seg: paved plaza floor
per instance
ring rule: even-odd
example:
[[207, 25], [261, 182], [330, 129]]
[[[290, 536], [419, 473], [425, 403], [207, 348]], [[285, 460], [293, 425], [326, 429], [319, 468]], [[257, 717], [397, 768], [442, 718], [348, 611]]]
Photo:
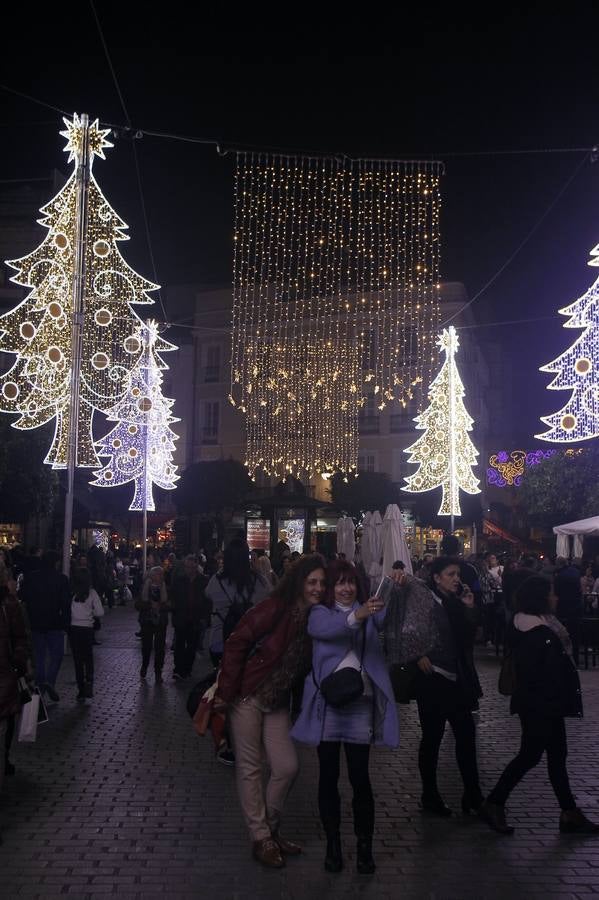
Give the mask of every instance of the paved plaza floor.
[[[154, 897], [229, 900], [352, 898], [429, 898], [433, 900], [460, 900], [464, 898], [580, 898], [599, 893], [599, 838], [561, 837], [558, 831], [558, 810], [543, 766], [531, 773], [510, 799], [509, 813], [518, 830], [511, 839], [492, 833], [478, 820], [457, 815], [450, 820], [429, 819], [420, 811], [416, 756], [419, 731], [414, 704], [401, 708], [402, 745], [399, 751], [373, 750], [371, 765], [377, 812], [375, 843], [376, 873], [373, 877], [356, 876], [349, 789], [343, 773], [343, 838], [346, 868], [340, 875], [328, 875], [322, 868], [324, 844], [317, 813], [315, 750], [301, 750], [301, 772], [288, 803], [284, 833], [303, 842], [306, 851], [280, 871], [265, 870], [253, 862], [234, 787], [234, 770], [216, 763], [209, 740], [196, 737], [184, 707], [190, 683], [178, 684], [171, 680], [172, 654], [167, 656], [164, 685], [139, 681], [140, 653], [135, 616], [131, 608], [108, 610], [95, 652], [96, 668], [95, 698], [84, 705], [76, 704], [72, 659], [66, 656], [59, 681], [60, 703], [50, 707], [50, 721], [40, 727], [35, 745], [15, 745], [13, 758], [18, 774], [6, 780], [0, 810], [4, 841], [0, 849], [0, 898], [93, 898], [114, 894], [123, 900]], [[498, 663], [491, 651], [481, 651], [478, 662], [485, 693], [477, 723], [482, 788], [488, 789], [517, 746], [519, 729], [496, 690]], [[571, 781], [580, 806], [599, 820], [599, 670], [582, 672], [586, 719], [568, 723]], [[442, 747], [440, 786], [447, 801], [458, 811], [460, 794], [450, 734]]]

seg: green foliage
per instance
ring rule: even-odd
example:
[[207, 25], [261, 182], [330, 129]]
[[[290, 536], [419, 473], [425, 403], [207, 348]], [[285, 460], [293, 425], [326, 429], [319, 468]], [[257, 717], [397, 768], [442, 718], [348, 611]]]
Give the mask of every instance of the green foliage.
[[179, 513], [189, 515], [218, 516], [225, 510], [232, 510], [242, 505], [252, 486], [251, 480], [244, 465], [235, 459], [196, 462], [183, 472], [173, 499]]
[[343, 476], [337, 473], [331, 479], [329, 492], [333, 502], [339, 509], [344, 511], [354, 518], [358, 517], [362, 512], [379, 510], [383, 516], [388, 504], [400, 502], [398, 489], [386, 473], [374, 472], [361, 472], [357, 478], [349, 478], [348, 482], [344, 481]]
[[526, 470], [519, 492], [519, 499], [521, 507], [528, 517], [531, 524], [550, 528], [556, 525], [592, 516], [599, 515], [599, 447], [595, 444], [569, 455], [561, 452], [537, 465]]
[[25, 524], [33, 517], [47, 515], [52, 511], [58, 487], [58, 480], [56, 472], [43, 462], [51, 436], [51, 429], [43, 428], [32, 431], [20, 431], [11, 426], [12, 417], [0, 415], [0, 519], [6, 522], [13, 522]]

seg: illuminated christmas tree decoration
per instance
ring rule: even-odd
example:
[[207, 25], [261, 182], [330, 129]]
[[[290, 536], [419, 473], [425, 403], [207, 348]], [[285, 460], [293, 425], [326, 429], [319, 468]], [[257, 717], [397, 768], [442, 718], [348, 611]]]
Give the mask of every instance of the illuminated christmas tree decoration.
[[258, 468], [278, 477], [291, 473], [298, 477], [338, 471], [353, 473], [357, 470], [358, 410], [363, 406], [366, 382], [380, 409], [411, 398], [430, 378], [439, 313], [438, 294], [439, 246], [439, 181], [443, 166], [436, 162], [368, 161], [238, 154], [235, 184], [234, 287], [230, 402], [247, 417], [247, 464], [252, 476]]
[[[49, 231], [41, 245], [30, 254], [7, 263], [18, 272], [10, 280], [31, 290], [26, 298], [14, 309], [0, 316], [0, 351], [17, 355], [12, 368], [0, 377], [0, 411], [18, 415], [13, 427], [20, 429], [34, 429], [54, 419], [56, 423], [54, 439], [45, 460], [56, 469], [67, 466], [72, 350], [73, 291], [75, 261], [77, 195], [76, 172], [83, 146], [83, 126], [77, 114], [72, 120], [65, 119], [66, 130], [60, 133], [67, 138], [66, 152], [74, 163], [74, 171], [58, 194], [42, 208], [40, 223]], [[153, 302], [147, 293], [159, 287], [140, 276], [125, 263], [116, 244], [127, 239], [127, 225], [114, 211], [104, 197], [91, 172], [87, 195], [87, 225], [82, 244], [84, 248], [83, 332], [80, 374], [80, 391], [76, 466], [99, 466], [92, 435], [93, 411], [107, 412], [127, 391], [130, 371], [142, 351], [125, 345], [143, 322], [132, 309], [132, 304]], [[95, 155], [104, 159], [104, 149], [112, 146], [106, 138], [110, 130], [100, 129], [97, 119], [88, 129], [91, 167]]]
[[103, 468], [94, 472], [95, 480], [89, 483], [101, 487], [111, 487], [134, 481], [134, 496], [129, 509], [133, 511], [154, 511], [153, 484], [170, 491], [175, 488], [179, 477], [176, 473], [177, 467], [172, 463], [177, 437], [170, 425], [178, 420], [171, 412], [174, 401], [166, 399], [162, 394], [163, 371], [166, 367], [159, 353], [178, 349], [158, 335], [157, 323], [151, 321], [140, 327], [137, 335], [142, 351], [129, 376], [128, 391], [107, 414], [108, 420], [118, 424], [96, 444], [99, 456], [110, 458]]
[[443, 491], [441, 505], [437, 515], [461, 516], [459, 496], [460, 489], [470, 494], [480, 493], [479, 480], [472, 472], [472, 466], [477, 464], [478, 453], [469, 436], [473, 422], [463, 403], [465, 392], [454, 358], [460, 344], [455, 327], [449, 326], [438, 339], [438, 345], [445, 354], [445, 361], [440, 371], [432, 383], [428, 392], [429, 406], [415, 418], [416, 428], [424, 431], [417, 441], [403, 452], [411, 454], [408, 462], [420, 464], [417, 472], [407, 477], [404, 490], [410, 492], [425, 492], [441, 486]]
[[[562, 324], [566, 328], [584, 329], [570, 348], [553, 361], [541, 367], [540, 371], [552, 373], [555, 377], [548, 386], [548, 390], [571, 390], [571, 396], [560, 411], [540, 419], [548, 426], [548, 430], [535, 436], [545, 441], [565, 443], [571, 443], [599, 437], [599, 277], [580, 298], [568, 306], [559, 310], [560, 314], [570, 318]], [[599, 266], [599, 244], [590, 252], [591, 258], [587, 265], [594, 267]]]

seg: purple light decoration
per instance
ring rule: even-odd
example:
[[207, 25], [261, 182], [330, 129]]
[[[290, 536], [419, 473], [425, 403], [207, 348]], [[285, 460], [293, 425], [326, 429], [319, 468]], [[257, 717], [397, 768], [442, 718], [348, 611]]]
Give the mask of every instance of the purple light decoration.
[[550, 458], [557, 453], [557, 449], [548, 449], [546, 450], [541, 449], [527, 453], [526, 458], [526, 466], [533, 466], [538, 464], [545, 460]]
[[[527, 467], [532, 467], [556, 455], [557, 449], [552, 448], [550, 449], [541, 449], [527, 452], [525, 463]], [[508, 483], [499, 471], [490, 466], [487, 470], [487, 484], [494, 487], [503, 488], [509, 485]], [[508, 463], [510, 456], [507, 451], [503, 450], [496, 453], [496, 458], [499, 463]], [[513, 486], [520, 487], [522, 480], [522, 475], [518, 475], [513, 482]]]
[[487, 470], [487, 484], [502, 488], [506, 486], [507, 483], [499, 471], [493, 468], [489, 467]]

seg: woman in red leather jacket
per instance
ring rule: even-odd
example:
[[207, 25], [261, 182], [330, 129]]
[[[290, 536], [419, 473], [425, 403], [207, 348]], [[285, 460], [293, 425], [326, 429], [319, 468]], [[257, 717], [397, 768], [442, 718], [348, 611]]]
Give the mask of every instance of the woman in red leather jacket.
[[[324, 562], [319, 555], [302, 557], [289, 570], [273, 593], [246, 613], [226, 642], [218, 682], [218, 696], [214, 703], [228, 704], [228, 715], [235, 751], [237, 786], [242, 810], [253, 844], [253, 858], [270, 868], [279, 868], [285, 865], [284, 856], [301, 853], [301, 846], [280, 836], [279, 826], [285, 799], [298, 771], [297, 753], [289, 734], [290, 725], [289, 710], [292, 689], [297, 683], [301, 684], [311, 665], [310, 641], [307, 635], [307, 619], [310, 608], [322, 600], [325, 590]], [[265, 790], [262, 777], [263, 747], [270, 772]]]

